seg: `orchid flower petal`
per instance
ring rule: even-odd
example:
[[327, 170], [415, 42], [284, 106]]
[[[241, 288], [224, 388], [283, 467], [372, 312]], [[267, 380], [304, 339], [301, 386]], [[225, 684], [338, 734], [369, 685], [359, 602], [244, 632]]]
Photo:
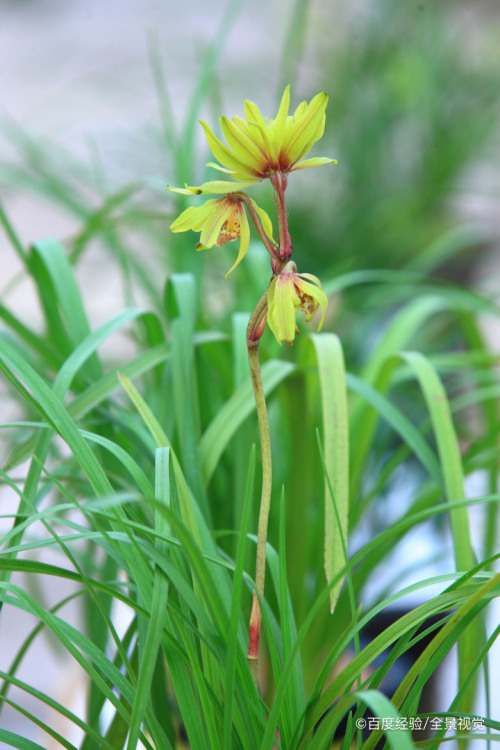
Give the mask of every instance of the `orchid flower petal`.
[[240, 245], [238, 255], [236, 261], [227, 273], [226, 272], [225, 279], [234, 270], [244, 257], [249, 247], [250, 235], [250, 230], [248, 221], [245, 210], [240, 206], [241, 211], [240, 218]]
[[326, 294], [322, 289], [319, 280], [311, 274], [298, 274], [295, 263], [291, 260], [271, 283], [268, 293], [268, 313], [267, 322], [279, 344], [284, 340], [291, 344], [295, 336], [296, 328], [295, 314], [299, 309], [306, 314], [306, 321], [310, 321], [319, 307], [321, 311], [321, 318], [318, 329], [322, 326], [328, 301]]
[[295, 312], [294, 295], [287, 278], [283, 273], [272, 281], [270, 287], [268, 315], [267, 321], [280, 346], [283, 340], [291, 344], [295, 336]]
[[273, 231], [272, 222], [267, 212], [262, 209], [254, 200], [251, 200], [252, 204], [256, 211], [260, 219], [265, 232], [270, 239], [273, 240]]
[[313, 158], [302, 160], [297, 163], [292, 167], [291, 171], [294, 171], [311, 167], [319, 166], [329, 164], [337, 164], [337, 160], [326, 157], [313, 157]]

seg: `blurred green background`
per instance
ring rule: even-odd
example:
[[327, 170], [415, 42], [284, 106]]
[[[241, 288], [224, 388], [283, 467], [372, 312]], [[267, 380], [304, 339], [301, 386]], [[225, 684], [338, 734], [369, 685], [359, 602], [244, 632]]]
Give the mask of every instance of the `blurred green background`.
[[[338, 157], [338, 167], [297, 174], [289, 186], [292, 235], [300, 267], [329, 276], [349, 269], [406, 268], [460, 278], [470, 276], [484, 249], [494, 245], [499, 231], [493, 206], [498, 190], [495, 171], [498, 137], [499, 20], [494, 3], [415, 0], [347, 3], [343, 0], [332, 2], [193, 2], [183, 8], [171, 2], [83, 2], [71, 5], [55, 0], [13, 3], [1, 2], [3, 66], [1, 188], [22, 238], [31, 241], [43, 234], [65, 234], [74, 246], [82, 216], [127, 183], [136, 192], [108, 210], [109, 219], [126, 210], [130, 232], [122, 241], [136, 248], [152, 280], [159, 262], [168, 269], [190, 269], [200, 274], [200, 260], [190, 252], [193, 237], [169, 238], [168, 223], [178, 210], [173, 198], [162, 191], [166, 183], [198, 182], [211, 174], [199, 168], [209, 156], [196, 120], [201, 116], [214, 124], [218, 115], [241, 113], [243, 98], [255, 100], [266, 115], [273, 116], [284, 85], [290, 81], [295, 104], [323, 88], [330, 96], [325, 137], [314, 151]], [[96, 239], [107, 254], [110, 246], [101, 222], [77, 242], [82, 257]], [[36, 189], [46, 208], [18, 197]], [[138, 187], [148, 175], [159, 190]], [[206, 259], [224, 269], [226, 261], [212, 256]], [[270, 204], [270, 193], [260, 199]]]

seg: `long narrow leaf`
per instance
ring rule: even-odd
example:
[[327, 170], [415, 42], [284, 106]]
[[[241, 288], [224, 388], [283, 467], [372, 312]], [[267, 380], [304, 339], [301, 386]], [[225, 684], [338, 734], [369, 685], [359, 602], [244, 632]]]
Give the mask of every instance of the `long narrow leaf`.
[[[326, 577], [328, 585], [345, 564], [344, 551], [347, 546], [348, 512], [349, 504], [349, 435], [346, 381], [343, 354], [340, 340], [333, 334], [312, 334], [312, 338], [317, 358], [322, 403], [324, 462], [326, 474], [324, 485], [325, 525], [324, 559]], [[333, 613], [343, 581], [339, 580], [335, 587], [330, 589], [330, 608]], [[333, 489], [334, 501], [331, 496], [330, 485]], [[333, 509], [333, 502], [335, 502], [337, 513]]]
[[[456, 567], [457, 571], [467, 571], [475, 565], [475, 557], [471, 542], [468, 514], [466, 507], [454, 507], [455, 503], [465, 498], [462, 462], [456, 433], [454, 427], [446, 394], [438, 375], [428, 359], [418, 352], [408, 352], [401, 355], [414, 371], [422, 389], [430, 414], [437, 443], [447, 499], [450, 504], [450, 518], [453, 540]], [[459, 678], [461, 683], [465, 680], [471, 671], [481, 646], [482, 637], [478, 623], [474, 623], [463, 636], [459, 643]], [[472, 711], [474, 688], [473, 684], [464, 700], [463, 707], [465, 711]]]

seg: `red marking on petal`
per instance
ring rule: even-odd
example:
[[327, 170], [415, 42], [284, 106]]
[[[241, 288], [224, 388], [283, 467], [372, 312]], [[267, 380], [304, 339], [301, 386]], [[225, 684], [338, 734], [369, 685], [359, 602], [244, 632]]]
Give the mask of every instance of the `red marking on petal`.
[[216, 246], [220, 246], [232, 240], [237, 239], [240, 235], [239, 207], [236, 205], [231, 214], [224, 222], [215, 244]]

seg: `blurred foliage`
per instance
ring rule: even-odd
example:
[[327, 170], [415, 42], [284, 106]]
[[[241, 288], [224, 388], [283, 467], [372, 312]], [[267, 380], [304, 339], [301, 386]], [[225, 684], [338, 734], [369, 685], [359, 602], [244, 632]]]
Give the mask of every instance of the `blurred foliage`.
[[[460, 233], [454, 232], [463, 222], [456, 208], [456, 198], [465, 191], [464, 177], [485, 158], [499, 127], [500, 93], [498, 86], [498, 61], [471, 47], [471, 39], [453, 14], [460, 10], [454, 3], [386, 0], [368, 5], [364, 11], [353, 11], [339, 29], [333, 8], [327, 17], [322, 19], [322, 33], [332, 38], [330, 49], [324, 53], [317, 87], [323, 86], [330, 96], [322, 152], [335, 155], [340, 164], [298, 196], [291, 212], [292, 235], [299, 251], [319, 268], [335, 272], [359, 268], [409, 268], [428, 270], [441, 266], [457, 248], [475, 248], [488, 238], [488, 231], [473, 227]], [[445, 275], [453, 270], [449, 267], [441, 270]], [[469, 254], [469, 264], [476, 259]]]

